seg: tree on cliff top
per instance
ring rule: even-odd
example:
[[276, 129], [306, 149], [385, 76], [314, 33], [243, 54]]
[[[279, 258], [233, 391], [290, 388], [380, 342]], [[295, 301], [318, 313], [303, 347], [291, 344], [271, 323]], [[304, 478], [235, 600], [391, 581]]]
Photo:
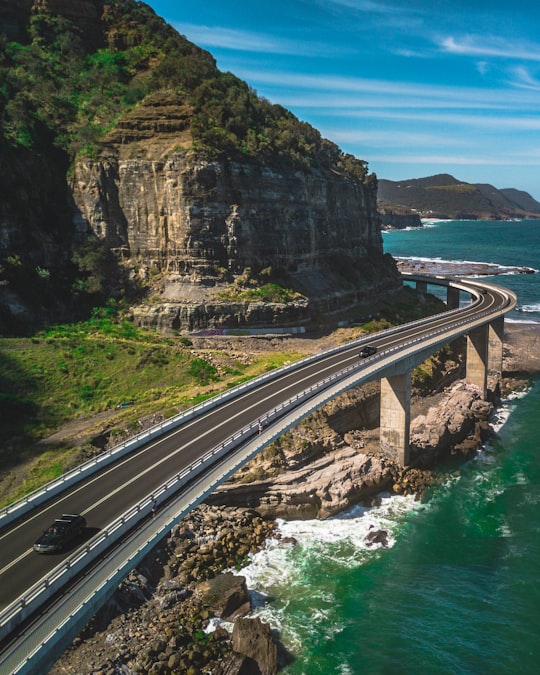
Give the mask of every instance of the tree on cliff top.
[[172, 91], [188, 103], [192, 109], [191, 130], [193, 149], [215, 155], [240, 156], [268, 163], [283, 163], [301, 167], [313, 166], [342, 173], [362, 182], [368, 173], [366, 163], [342, 152], [335, 144], [325, 139], [310, 125], [299, 120], [290, 112], [259, 97], [247, 84], [230, 73], [220, 73], [212, 56], [180, 35], [145, 4], [134, 0], [104, 0], [100, 23], [101, 38], [92, 45], [82, 39], [81, 28], [72, 20], [60, 15], [43, 12], [30, 16], [24, 42], [3, 41], [0, 56], [0, 128], [8, 143], [42, 151], [51, 142], [73, 154], [80, 151], [99, 153], [104, 137], [135, 104], [156, 91]]

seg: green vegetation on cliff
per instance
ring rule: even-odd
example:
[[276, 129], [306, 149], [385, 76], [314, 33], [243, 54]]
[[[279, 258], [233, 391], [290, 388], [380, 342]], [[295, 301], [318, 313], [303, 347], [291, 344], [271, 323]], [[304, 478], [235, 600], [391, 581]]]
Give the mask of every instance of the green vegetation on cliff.
[[64, 17], [44, 12], [30, 17], [25, 41], [4, 41], [0, 59], [0, 124], [4, 137], [12, 144], [43, 151], [50, 142], [71, 152], [98, 153], [99, 143], [129, 110], [146, 96], [164, 90], [178, 95], [192, 111], [190, 126], [193, 149], [206, 152], [249, 157], [265, 162], [284, 162], [302, 166], [316, 166], [338, 170], [358, 180], [365, 180], [367, 170], [364, 162], [344, 153], [308, 124], [301, 122], [290, 112], [261, 98], [245, 83], [230, 73], [220, 73], [211, 54], [192, 44], [161, 19], [144, 3], [133, 0], [105, 0], [100, 25], [102, 39], [88, 45], [78, 26]]
[[[124, 264], [128, 224], [124, 212], [115, 211], [108, 194], [103, 197], [103, 221], [110, 236], [107, 242], [73, 198], [74, 165], [82, 165], [87, 157], [106, 161], [123, 153], [154, 158], [152, 142], [164, 130], [170, 130], [168, 146], [157, 144], [159, 161], [179, 150], [189, 161], [230, 159], [287, 170], [309, 168], [326, 172], [335, 181], [340, 176], [364, 183], [373, 196], [377, 178], [367, 175], [366, 163], [347, 154], [287, 110], [258, 96], [247, 84], [230, 73], [219, 72], [212, 55], [188, 41], [144, 3], [136, 0], [88, 0], [80, 17], [77, 13], [80, 3], [20, 2], [3, 0], [0, 15], [0, 265], [0, 334], [28, 333], [48, 322], [70, 321], [88, 317], [91, 308], [105, 303], [108, 297], [127, 298], [135, 304], [147, 290], [137, 275]], [[264, 299], [286, 299], [288, 295], [268, 286], [259, 295]], [[222, 243], [194, 242], [206, 251], [217, 250], [223, 263]], [[185, 243], [179, 239], [176, 250], [183, 250]]]

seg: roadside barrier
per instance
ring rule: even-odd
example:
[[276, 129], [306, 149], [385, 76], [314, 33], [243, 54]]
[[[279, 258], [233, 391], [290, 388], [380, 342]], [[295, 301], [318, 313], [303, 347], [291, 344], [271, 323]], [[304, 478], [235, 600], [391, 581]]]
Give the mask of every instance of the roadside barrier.
[[[217, 395], [163, 422], [157, 424], [74, 468], [15, 502], [0, 509], [0, 528], [21, 517], [77, 483], [141, 447], [149, 442], [232, 399], [285, 375], [324, 358], [370, 342], [374, 338], [371, 334], [319, 354], [310, 356], [272, 371]], [[439, 285], [452, 286], [471, 293], [477, 285], [471, 282], [469, 286], [458, 280], [441, 279], [416, 275], [403, 275], [406, 280], [425, 280]], [[399, 333], [424, 323], [434, 317], [428, 317], [382, 331], [376, 335], [382, 337]], [[463, 313], [462, 307], [443, 313], [447, 316]], [[476, 293], [477, 302], [481, 296], [479, 287]]]
[[[321, 399], [309, 406], [309, 401], [334, 385], [345, 383], [338, 393], [370, 379], [380, 376], [381, 371], [387, 370], [415, 353], [431, 349], [470, 330], [504, 314], [516, 304], [516, 296], [512, 293], [496, 286], [492, 288], [505, 297], [505, 305], [495, 310], [488, 309], [470, 318], [464, 318], [455, 322], [451, 327], [445, 326], [434, 330], [427, 335], [418, 336], [403, 343], [380, 351], [327, 377], [285, 401], [234, 434], [212, 449], [185, 469], [172, 477], [106, 527], [28, 590], [0, 613], [0, 639], [9, 634], [68, 582], [99, 557], [112, 545], [143, 519], [148, 518], [155, 504], [159, 505], [171, 496], [179, 492], [196, 477], [210, 469], [254, 436], [259, 437], [265, 445], [283, 432], [282, 427], [271, 429], [278, 421], [296, 409], [304, 406], [301, 415], [288, 417], [286, 428], [293, 426], [324, 403], [326, 399]], [[137, 441], [143, 442], [181, 423], [195, 416], [190, 410], [167, 423], [161, 424], [138, 436]], [[360, 345], [373, 339], [371, 337], [346, 344], [346, 350], [353, 344]], [[215, 405], [229, 398], [228, 395], [211, 400]], [[233, 469], [221, 478], [220, 483], [242, 464], [234, 464]], [[261, 449], [257, 448], [246, 458], [240, 459], [243, 464]], [[259, 418], [266, 432], [259, 434]], [[395, 333], [394, 328], [377, 335]], [[266, 380], [264, 376], [255, 381], [257, 385]], [[422, 325], [420, 320], [407, 325]], [[337, 395], [335, 391], [328, 398]], [[310, 358], [302, 361], [318, 360]]]

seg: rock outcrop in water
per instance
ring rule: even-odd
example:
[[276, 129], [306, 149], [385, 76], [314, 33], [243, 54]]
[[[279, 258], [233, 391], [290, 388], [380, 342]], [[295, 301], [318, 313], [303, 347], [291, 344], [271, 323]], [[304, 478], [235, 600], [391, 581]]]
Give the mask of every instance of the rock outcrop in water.
[[[258, 457], [228, 482], [221, 485], [208, 499], [208, 504], [251, 507], [267, 517], [291, 519], [327, 518], [358, 502], [367, 500], [383, 489], [406, 494], [421, 493], [432, 479], [423, 469], [432, 467], [443, 458], [453, 453], [467, 457], [484, 443], [490, 432], [488, 421], [493, 411], [493, 405], [480, 399], [477, 392], [467, 389], [461, 382], [448, 389], [436, 404], [413, 419], [411, 425], [411, 468], [403, 469], [380, 453], [376, 428], [379, 402], [376, 385], [370, 385], [346, 394], [310, 417], [308, 423], [295, 428], [288, 438], [268, 449], [262, 459]], [[342, 435], [336, 430], [344, 426], [349, 430]]]

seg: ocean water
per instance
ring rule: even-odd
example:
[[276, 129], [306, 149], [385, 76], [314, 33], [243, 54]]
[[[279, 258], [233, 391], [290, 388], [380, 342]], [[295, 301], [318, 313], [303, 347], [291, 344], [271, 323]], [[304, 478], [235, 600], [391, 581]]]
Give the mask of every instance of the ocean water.
[[[494, 675], [540, 673], [540, 434], [540, 382], [533, 382], [530, 391], [505, 402], [493, 423], [498, 435], [471, 461], [453, 473], [422, 504], [409, 497], [382, 495], [380, 507], [354, 509], [328, 521], [279, 522], [281, 536], [296, 541], [274, 539], [242, 571], [251, 589], [256, 613], [278, 630], [293, 659], [283, 671], [289, 675], [347, 675], [440, 674]], [[430, 228], [385, 234], [385, 249], [396, 255], [491, 262], [540, 268], [540, 221], [520, 223], [466, 223], [457, 221]], [[516, 320], [540, 320], [539, 274], [526, 277], [502, 276], [491, 279], [517, 291], [523, 311], [516, 313]], [[365, 538], [370, 529], [386, 531], [388, 544], [369, 546]]]
[[[540, 271], [540, 220], [528, 220], [524, 221], [429, 221], [424, 228], [390, 231], [383, 233], [384, 250], [398, 257], [418, 257], [433, 260], [486, 262], [509, 267], [527, 267]], [[517, 309], [506, 316], [511, 320], [540, 322], [540, 273], [535, 274], [508, 274], [486, 277], [494, 283], [499, 283], [518, 294], [518, 304]]]

